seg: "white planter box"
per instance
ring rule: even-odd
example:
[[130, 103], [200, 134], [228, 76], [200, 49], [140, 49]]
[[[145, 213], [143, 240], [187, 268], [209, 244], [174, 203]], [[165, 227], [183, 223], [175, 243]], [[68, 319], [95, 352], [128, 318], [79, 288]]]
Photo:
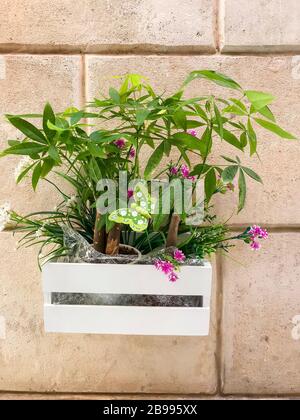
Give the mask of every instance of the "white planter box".
[[[148, 335], [199, 336], [209, 335], [211, 290], [212, 284], [212, 269], [210, 263], [206, 262], [204, 266], [186, 266], [181, 268], [180, 277], [176, 283], [169, 282], [167, 277], [150, 265], [121, 265], [57, 263], [49, 263], [43, 267], [43, 287], [45, 299], [44, 310], [45, 332], [70, 333]], [[73, 293], [133, 295], [150, 295], [203, 296], [203, 307], [165, 307], [143, 306], [113, 306], [59, 305], [51, 303], [51, 293]]]

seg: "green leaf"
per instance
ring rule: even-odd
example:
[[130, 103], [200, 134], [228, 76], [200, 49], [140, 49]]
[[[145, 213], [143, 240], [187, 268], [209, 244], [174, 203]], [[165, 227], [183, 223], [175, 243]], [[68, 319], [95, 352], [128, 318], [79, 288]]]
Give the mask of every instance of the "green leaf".
[[136, 118], [137, 124], [139, 127], [143, 125], [148, 116], [149, 116], [150, 112], [148, 109], [138, 109], [136, 112]]
[[186, 131], [187, 129], [187, 119], [186, 114], [181, 108], [174, 113], [173, 118], [177, 128], [180, 128]]
[[191, 150], [198, 150], [203, 154], [205, 153], [206, 149], [204, 142], [203, 142], [199, 139], [187, 133], [177, 133], [173, 135], [173, 140], [171, 140], [171, 143], [176, 146], [184, 146]]
[[246, 147], [248, 143], [247, 139], [247, 135], [246, 132], [243, 132], [240, 137], [240, 142], [242, 147], [244, 148]]
[[106, 156], [102, 148], [101, 148], [97, 145], [92, 143], [88, 143], [88, 149], [92, 156], [96, 157], [105, 158]]
[[225, 169], [222, 173], [222, 179], [224, 183], [231, 183], [234, 179], [238, 171], [239, 167], [236, 165], [234, 166], [230, 166]]
[[246, 167], [242, 167], [243, 171], [250, 177], [256, 181], [263, 184], [263, 182], [260, 176], [251, 169]]
[[71, 129], [67, 126], [61, 127], [57, 125], [58, 120], [56, 120], [56, 124], [54, 124], [50, 121], [47, 122], [47, 125], [50, 130], [60, 133], [60, 134], [66, 131], [70, 130]]
[[280, 137], [286, 139], [294, 140], [297, 139], [295, 136], [288, 132], [284, 130], [276, 124], [275, 124], [271, 122], [256, 118], [255, 119], [255, 120], [259, 125], [268, 130], [274, 133]]
[[240, 170], [239, 181], [239, 202], [238, 213], [242, 211], [245, 205], [246, 199], [246, 189], [247, 189], [246, 185], [246, 181], [245, 176], [242, 170]]
[[16, 181], [16, 182], [18, 185], [21, 181], [27, 174], [36, 164], [36, 162], [35, 162], [29, 166], [23, 171], [22, 172], [18, 177]]
[[225, 129], [223, 129], [223, 136], [220, 135], [222, 134], [219, 129], [219, 128], [214, 127], [214, 129], [219, 135], [222, 138], [228, 143], [240, 150], [242, 151], [244, 150], [238, 138], [233, 134], [229, 131]]
[[216, 183], [217, 179], [216, 178], [216, 174], [214, 169], [212, 169], [206, 174], [205, 181], [205, 192], [207, 203], [209, 203], [212, 197], [216, 190]]
[[39, 162], [35, 167], [35, 168], [32, 175], [32, 186], [34, 191], [35, 191], [39, 180], [41, 176], [41, 163]]
[[244, 116], [248, 115], [246, 111], [245, 113], [242, 109], [235, 105], [230, 105], [232, 106], [229, 106], [224, 109], [223, 110], [224, 113], [228, 113], [233, 114], [240, 116]]
[[56, 147], [52, 145], [49, 147], [48, 154], [55, 162], [60, 162], [60, 158], [59, 153]]
[[241, 86], [236, 82], [232, 79], [225, 75], [211, 70], [204, 70], [200, 71], [194, 71], [190, 73], [188, 77], [185, 81], [184, 86], [188, 84], [192, 81], [196, 79], [201, 78], [211, 81], [221, 86], [229, 88], [236, 90], [242, 90]]
[[120, 96], [117, 90], [113, 88], [111, 88], [110, 87], [109, 92], [110, 97], [115, 104], [120, 104], [120, 100], [121, 102]]
[[41, 169], [41, 177], [44, 178], [46, 177], [53, 168], [55, 164], [55, 161], [52, 159], [48, 157], [49, 158], [44, 159]]
[[250, 156], [251, 156], [256, 153], [257, 149], [257, 136], [253, 128], [250, 118], [249, 117], [247, 126], [248, 132], [247, 131], [248, 136], [250, 145]]
[[52, 130], [48, 127], [48, 121], [49, 121], [53, 124], [55, 124], [55, 115], [51, 106], [49, 103], [47, 103], [44, 109], [43, 118], [43, 126], [44, 132], [47, 137], [50, 141], [51, 142], [55, 136], [56, 135], [56, 131]]
[[7, 149], [3, 152], [3, 155], [29, 155], [38, 154], [41, 152], [46, 150], [46, 147], [36, 143], [30, 142], [23, 142], [23, 143], [13, 146]]
[[211, 166], [210, 165], [202, 164], [198, 164], [200, 165], [196, 165], [191, 173], [191, 176], [200, 176], [208, 172], [211, 168]]
[[237, 161], [234, 160], [225, 156], [221, 155], [222, 158], [228, 162], [231, 163], [237, 164]]
[[276, 119], [274, 115], [270, 109], [270, 108], [266, 106], [266, 107], [263, 108], [259, 110], [259, 114], [261, 114], [261, 115], [275, 123], [276, 123]]
[[47, 141], [45, 137], [42, 132], [29, 122], [18, 117], [8, 117], [9, 122], [20, 131], [27, 137], [36, 142], [44, 144], [47, 144]]
[[274, 101], [275, 99], [273, 95], [267, 93], [256, 91], [250, 91], [250, 90], [245, 92], [246, 95], [249, 100], [255, 109], [258, 111], [265, 107]]
[[218, 127], [219, 133], [220, 133], [220, 137], [223, 138], [224, 133], [223, 126], [223, 120], [220, 112], [215, 103], [214, 105], [214, 110]]
[[159, 147], [158, 146], [149, 159], [144, 173], [144, 177], [147, 179], [149, 179], [154, 171], [160, 163], [162, 159], [164, 152], [164, 142], [162, 142]]

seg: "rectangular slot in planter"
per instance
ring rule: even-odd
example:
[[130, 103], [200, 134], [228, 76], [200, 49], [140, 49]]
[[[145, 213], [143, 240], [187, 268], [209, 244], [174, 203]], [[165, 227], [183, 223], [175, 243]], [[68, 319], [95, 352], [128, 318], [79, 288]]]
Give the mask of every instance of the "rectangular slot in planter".
[[[45, 332], [70, 333], [109, 334], [144, 335], [203, 336], [209, 335], [211, 290], [212, 284], [212, 269], [210, 263], [205, 262], [203, 266], [183, 266], [180, 271], [179, 280], [175, 283], [169, 282], [166, 276], [159, 272], [151, 265], [120, 265], [102, 264], [48, 263], [43, 267], [43, 286], [45, 299], [44, 310]], [[203, 305], [194, 307], [180, 306], [161, 306], [151, 305], [143, 306], [129, 305], [125, 306], [121, 304], [115, 305], [55, 304], [54, 294], [86, 294], [115, 296], [120, 295], [132, 295], [192, 297]]]

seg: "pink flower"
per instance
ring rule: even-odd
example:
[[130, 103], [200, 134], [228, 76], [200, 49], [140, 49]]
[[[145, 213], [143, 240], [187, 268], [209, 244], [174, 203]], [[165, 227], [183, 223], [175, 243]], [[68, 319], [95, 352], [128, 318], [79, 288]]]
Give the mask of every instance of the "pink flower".
[[134, 194], [134, 190], [130, 189], [129, 188], [127, 195], [129, 200], [130, 199], [132, 198]]
[[251, 245], [252, 250], [253, 250], [255, 251], [260, 249], [261, 248], [261, 244], [260, 243], [256, 241], [252, 241], [250, 247]]
[[156, 260], [154, 263], [154, 265], [157, 270], [161, 270], [162, 261], [160, 260]]
[[119, 139], [114, 142], [115, 146], [119, 148], [120, 149], [124, 149], [126, 145], [126, 143], [124, 139]]
[[183, 177], [184, 178], [190, 180], [194, 182], [196, 179], [194, 176], [190, 176], [190, 170], [186, 165], [182, 165], [181, 169], [181, 173]]
[[186, 257], [185, 255], [182, 251], [177, 249], [174, 253], [174, 259], [179, 262], [181, 262], [185, 261]]
[[170, 169], [170, 174], [176, 176], [178, 173], [179, 169], [176, 167], [172, 166]]
[[171, 274], [174, 269], [174, 265], [171, 263], [167, 261], [162, 261], [161, 267], [161, 271], [165, 274], [167, 275]]
[[261, 244], [255, 239], [264, 239], [264, 240], [268, 239], [268, 232], [264, 229], [257, 225], [253, 225], [250, 229], [248, 233], [250, 235], [251, 241], [250, 245], [253, 250], [258, 250], [261, 248]]
[[268, 239], [268, 235], [269, 236], [267, 231], [259, 226], [255, 225], [254, 225], [250, 228], [249, 233], [249, 234], [254, 241], [255, 238], [264, 239]]
[[181, 173], [184, 178], [189, 178], [190, 172], [189, 168], [185, 165], [182, 165], [181, 169]]
[[136, 156], [136, 152], [134, 148], [132, 146], [129, 152], [129, 156], [130, 158], [134, 158]]
[[169, 278], [170, 282], [176, 282], [178, 279], [179, 278], [177, 274], [173, 271], [173, 272], [170, 273]]
[[195, 137], [197, 137], [197, 131], [195, 130], [188, 130], [187, 133], [192, 136]]

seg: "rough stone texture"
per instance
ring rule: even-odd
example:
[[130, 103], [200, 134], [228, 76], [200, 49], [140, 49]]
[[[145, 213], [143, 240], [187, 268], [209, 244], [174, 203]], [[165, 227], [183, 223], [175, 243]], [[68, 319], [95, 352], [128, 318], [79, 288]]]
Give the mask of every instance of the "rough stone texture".
[[[43, 330], [43, 299], [41, 285], [41, 276], [37, 268], [34, 250], [21, 250], [17, 255], [14, 249], [15, 240], [9, 233], [2, 233], [0, 245], [1, 259], [0, 284], [0, 294], [1, 298], [0, 315], [6, 319], [6, 339], [0, 341], [0, 390], [7, 391], [46, 392], [137, 393], [177, 393], [181, 394], [198, 393], [211, 394], [216, 391], [216, 365], [215, 361], [216, 343], [216, 317], [212, 317], [211, 336], [202, 338], [111, 336], [89, 335], [45, 334]], [[214, 309], [216, 292], [214, 287], [213, 307]]]
[[228, 394], [238, 393], [243, 394], [300, 394], [300, 373], [299, 369], [300, 341], [296, 341], [292, 338], [293, 322], [294, 316], [300, 314], [299, 296], [300, 292], [300, 260], [299, 256], [300, 232], [296, 233], [276, 233], [271, 235], [270, 239], [259, 253], [255, 254], [243, 245], [239, 246], [231, 255], [238, 263], [233, 262], [231, 258], [224, 257], [222, 267], [224, 294], [223, 326], [222, 330], [223, 344], [223, 391]]
[[[87, 60], [86, 72], [87, 76], [87, 98], [91, 99], [101, 93], [106, 93], [111, 84], [119, 84], [112, 77], [112, 75], [129, 72], [137, 72], [147, 77], [160, 92], [175, 93], [180, 86], [188, 72], [197, 69], [209, 68], [220, 71], [233, 77], [247, 89], [270, 91], [276, 96], [276, 102], [273, 108], [279, 123], [294, 133], [299, 135], [298, 115], [300, 111], [299, 97], [300, 93], [300, 79], [293, 77], [294, 67], [294, 61], [292, 57], [222, 57], [217, 56], [185, 57], [154, 56], [146, 57], [105, 57], [89, 56]], [[300, 211], [299, 206], [300, 194], [298, 186], [300, 178], [296, 169], [298, 164], [299, 142], [279, 139], [274, 135], [259, 129], [261, 143], [258, 150], [262, 162], [255, 158], [250, 159], [248, 154], [242, 155], [242, 161], [262, 175], [264, 182], [264, 187], [251, 180], [247, 183], [249, 188], [247, 204], [245, 211], [231, 218], [230, 223], [237, 224], [260, 223], [268, 225], [288, 225], [299, 224]], [[232, 96], [233, 92], [205, 82], [196, 81], [187, 88], [187, 94], [197, 96], [208, 93]], [[234, 209], [234, 202], [237, 198], [231, 193], [217, 201], [217, 209], [224, 221], [231, 216]], [[220, 143], [219, 154], [226, 154], [226, 145]], [[238, 154], [231, 147], [229, 153]]]
[[[249, 51], [253, 52], [280, 51], [300, 51], [300, 29], [299, 25], [300, 15], [300, 4], [298, 0], [225, 0], [225, 26], [224, 47], [223, 51], [229, 52], [240, 52]], [[221, 18], [224, 18], [221, 13]]]
[[2, 22], [0, 30], [0, 49], [5, 50], [16, 48], [21, 51], [25, 49], [49, 51], [69, 51], [80, 50], [88, 52], [117, 51], [123, 51], [126, 46], [138, 50], [145, 47], [160, 50], [166, 47], [190, 47], [199, 50], [214, 51], [214, 3], [209, 0], [169, 0], [162, 2], [158, 0], [129, 0], [125, 2], [121, 0], [85, 0], [77, 3], [71, 0], [54, 0], [50, 2], [46, 0], [15, 1], [1, 0], [0, 15], [5, 16]]
[[[56, 112], [60, 112], [70, 106], [81, 107], [81, 58], [77, 56], [43, 56], [21, 55], [6, 55], [0, 57], [0, 70], [2, 67], [2, 79], [0, 76], [0, 132], [1, 140], [0, 144], [1, 150], [7, 147], [7, 139], [23, 138], [22, 134], [5, 120], [4, 114], [42, 113], [43, 108], [47, 100], [51, 103]], [[36, 194], [32, 192], [31, 181], [29, 177], [16, 187], [14, 171], [21, 157], [6, 157], [1, 159], [1, 167], [0, 180], [1, 184], [0, 195], [0, 204], [9, 200], [15, 210], [22, 213], [26, 213], [45, 209], [52, 210], [61, 198], [54, 188], [45, 183], [41, 183]], [[33, 123], [41, 125], [41, 120]]]

